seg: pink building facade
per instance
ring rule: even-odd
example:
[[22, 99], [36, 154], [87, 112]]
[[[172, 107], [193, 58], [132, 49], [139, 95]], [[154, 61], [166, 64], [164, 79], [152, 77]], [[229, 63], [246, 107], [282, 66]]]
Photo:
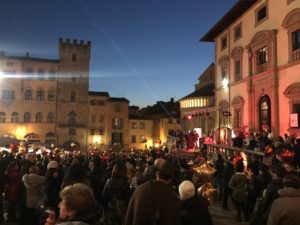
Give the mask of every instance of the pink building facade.
[[240, 0], [202, 37], [200, 41], [215, 42], [215, 58], [216, 66], [215, 71], [216, 101], [217, 117], [215, 127], [219, 128], [223, 127], [232, 130], [236, 133], [240, 131], [245, 132], [267, 131], [272, 133], [276, 136], [286, 134], [294, 134], [300, 136], [300, 1], [290, 0]]

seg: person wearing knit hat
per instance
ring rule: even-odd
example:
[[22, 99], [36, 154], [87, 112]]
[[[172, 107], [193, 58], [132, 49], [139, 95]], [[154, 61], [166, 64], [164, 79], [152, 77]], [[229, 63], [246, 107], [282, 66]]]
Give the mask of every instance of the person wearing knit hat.
[[51, 168], [57, 169], [59, 166], [57, 161], [53, 160], [49, 162], [47, 166], [47, 170], [49, 170]]
[[184, 201], [191, 198], [195, 195], [195, 188], [194, 184], [190, 181], [188, 180], [183, 181], [181, 184], [180, 184], [178, 189], [179, 191], [180, 199]]
[[196, 193], [194, 184], [190, 181], [189, 180], [185, 180], [180, 184], [178, 189], [180, 198], [182, 200], [181, 209], [181, 225], [213, 225], [212, 221], [211, 216], [208, 209], [209, 204], [208, 200], [203, 198], [203, 197], [197, 195]]

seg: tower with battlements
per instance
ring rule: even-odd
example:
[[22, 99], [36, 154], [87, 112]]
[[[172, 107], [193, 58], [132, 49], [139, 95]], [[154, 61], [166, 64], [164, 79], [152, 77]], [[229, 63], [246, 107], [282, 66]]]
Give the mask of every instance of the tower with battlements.
[[62, 37], [59, 41], [59, 62], [57, 76], [57, 89], [58, 93], [57, 104], [57, 116], [56, 125], [57, 129], [58, 143], [75, 142], [86, 145], [88, 132], [89, 112], [88, 96], [89, 80], [89, 70], [90, 54], [91, 42], [89, 41], [85, 43], [82, 39], [78, 42], [75, 38], [72, 42], [70, 39], [63, 40]]

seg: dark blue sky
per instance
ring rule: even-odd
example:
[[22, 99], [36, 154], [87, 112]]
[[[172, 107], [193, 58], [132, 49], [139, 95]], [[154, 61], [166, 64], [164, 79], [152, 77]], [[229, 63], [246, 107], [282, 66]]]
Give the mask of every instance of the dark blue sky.
[[34, 57], [58, 59], [58, 38], [64, 38], [90, 40], [92, 44], [92, 49], [90, 67], [90, 91], [108, 91], [111, 97], [125, 97], [130, 101], [130, 105], [148, 106], [159, 100], [168, 101], [172, 96], [177, 100], [192, 92], [199, 76], [207, 66], [211, 64], [213, 60], [214, 45], [210, 43], [203, 43], [198, 41], [234, 4], [238, 0], [100, 0], [0, 0], [0, 50], [5, 50], [7, 55], [24, 55], [28, 51]]

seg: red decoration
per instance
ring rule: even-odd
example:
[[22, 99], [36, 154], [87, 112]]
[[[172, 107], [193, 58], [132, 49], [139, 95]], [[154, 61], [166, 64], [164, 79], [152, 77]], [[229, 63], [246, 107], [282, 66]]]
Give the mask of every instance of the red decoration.
[[279, 155], [282, 159], [286, 160], [290, 160], [294, 157], [295, 153], [287, 149], [284, 149], [283, 151], [279, 153]]
[[239, 164], [239, 163], [243, 163], [243, 159], [241, 155], [242, 154], [237, 154], [235, 155], [234, 156], [232, 162], [233, 165], [235, 166]]
[[268, 145], [265, 147], [264, 153], [266, 158], [267, 157], [268, 157], [272, 155], [273, 153], [274, 152], [272, 147]]

